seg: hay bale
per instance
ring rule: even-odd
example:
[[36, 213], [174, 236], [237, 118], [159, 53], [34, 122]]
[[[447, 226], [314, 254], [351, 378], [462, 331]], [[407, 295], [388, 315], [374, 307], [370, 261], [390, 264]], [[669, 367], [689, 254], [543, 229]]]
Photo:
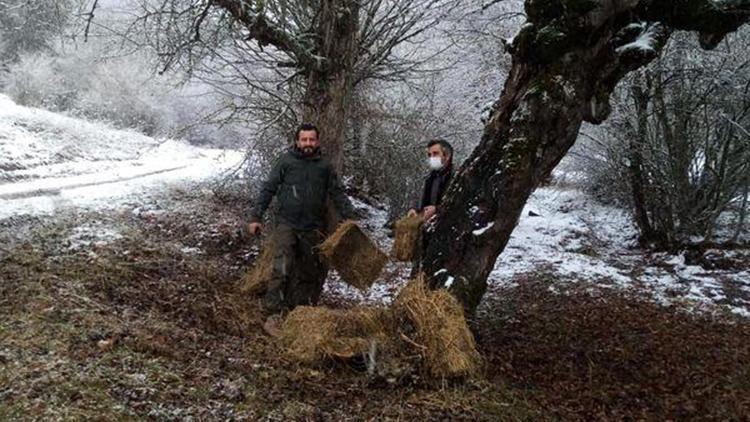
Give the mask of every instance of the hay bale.
[[330, 358], [346, 359], [369, 350], [373, 342], [380, 343], [387, 341], [389, 337], [386, 333], [386, 323], [387, 319], [382, 309], [370, 307], [359, 307], [347, 310], [338, 310], [321, 307], [300, 306], [294, 309], [283, 322], [280, 339], [290, 357], [304, 363], [318, 363]]
[[423, 219], [417, 215], [412, 216], [406, 216], [398, 220], [395, 224], [395, 239], [392, 252], [392, 257], [397, 260], [402, 261], [412, 261], [417, 255], [419, 245], [420, 233], [423, 222]]
[[272, 276], [273, 266], [273, 260], [275, 253], [275, 246], [271, 237], [262, 248], [262, 252], [256, 260], [252, 269], [244, 277], [242, 281], [240, 291], [244, 294], [254, 296], [258, 296], [262, 295], [266, 292], [268, 284]]
[[386, 371], [390, 367], [402, 367], [404, 363], [411, 366], [417, 356], [426, 376], [438, 378], [463, 378], [477, 375], [481, 360], [472, 334], [467, 326], [462, 305], [446, 290], [433, 291], [427, 288], [424, 278], [420, 277], [410, 282], [403, 288], [390, 308], [359, 307], [348, 310], [337, 310], [320, 307], [299, 306], [289, 314], [283, 323], [280, 340], [291, 358], [303, 363], [319, 363], [333, 359], [345, 359], [370, 351], [373, 345], [377, 347], [376, 373]]
[[[410, 282], [402, 289], [394, 302], [392, 309], [396, 318], [402, 321], [401, 326], [405, 325], [404, 320], [413, 326], [413, 333], [404, 334], [406, 341], [418, 350], [424, 359], [426, 368], [431, 375], [444, 378], [450, 378], [470, 376], [476, 373], [479, 367], [480, 359], [473, 336], [466, 322], [463, 309], [459, 302], [447, 290], [429, 290], [422, 275]], [[413, 335], [412, 339], [406, 335]]]
[[381, 251], [376, 246], [353, 221], [345, 221], [338, 227], [336, 231], [323, 242], [320, 247], [320, 252], [323, 258], [334, 268], [338, 271], [344, 281], [351, 285], [364, 291], [371, 286], [379, 275], [387, 260], [387, 256]]

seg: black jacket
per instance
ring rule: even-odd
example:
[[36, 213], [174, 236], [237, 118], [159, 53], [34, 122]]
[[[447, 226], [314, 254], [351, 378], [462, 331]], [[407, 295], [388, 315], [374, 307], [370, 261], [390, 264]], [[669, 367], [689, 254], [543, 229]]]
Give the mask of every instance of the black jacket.
[[[421, 211], [428, 206], [435, 206], [439, 205], [452, 177], [452, 166], [449, 166], [442, 169], [431, 171], [425, 180], [421, 200], [417, 211]], [[436, 183], [436, 195], [433, 196], [432, 191], [433, 183]]]
[[282, 222], [298, 230], [321, 230], [325, 228], [326, 200], [330, 197], [342, 218], [354, 218], [352, 205], [344, 192], [337, 175], [331, 164], [322, 158], [319, 153], [313, 156], [306, 156], [295, 148], [291, 148], [277, 160], [257, 197], [251, 216], [251, 221], [260, 222], [273, 197], [276, 196], [279, 206], [279, 216]]

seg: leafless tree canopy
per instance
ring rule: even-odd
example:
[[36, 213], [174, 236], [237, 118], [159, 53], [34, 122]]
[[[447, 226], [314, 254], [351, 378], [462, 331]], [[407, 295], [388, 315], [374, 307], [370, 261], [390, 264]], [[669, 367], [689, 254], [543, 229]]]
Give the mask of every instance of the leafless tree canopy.
[[[356, 45], [351, 47], [356, 54], [351, 71], [353, 85], [372, 78], [387, 80], [399, 79], [420, 68], [426, 62], [417, 44], [424, 42], [423, 35], [459, 5], [456, 0], [408, 0], [242, 1], [222, 0], [200, 1], [170, 0], [166, 1], [138, 1], [139, 11], [123, 35], [138, 47], [149, 46], [162, 58], [163, 70], [179, 67], [212, 83], [223, 90], [231, 92], [237, 101], [235, 110], [244, 115], [257, 112], [267, 116], [266, 122], [284, 117], [290, 120], [298, 119], [300, 95], [311, 72], [325, 72], [340, 64], [341, 57], [326, 57], [326, 42], [338, 41], [319, 33], [322, 15], [332, 9], [339, 18], [353, 20], [356, 24]], [[407, 51], [397, 51], [405, 43], [412, 43]]]

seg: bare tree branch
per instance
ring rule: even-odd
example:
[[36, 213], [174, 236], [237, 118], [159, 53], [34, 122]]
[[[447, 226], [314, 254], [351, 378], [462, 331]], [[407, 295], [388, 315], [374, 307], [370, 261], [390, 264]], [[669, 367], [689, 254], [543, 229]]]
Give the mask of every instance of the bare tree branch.
[[98, 4], [98, 0], [95, 0], [89, 13], [88, 14], [86, 26], [84, 32], [84, 42], [87, 42], [91, 23], [94, 19], [95, 15], [95, 13], [94, 13], [96, 9]]

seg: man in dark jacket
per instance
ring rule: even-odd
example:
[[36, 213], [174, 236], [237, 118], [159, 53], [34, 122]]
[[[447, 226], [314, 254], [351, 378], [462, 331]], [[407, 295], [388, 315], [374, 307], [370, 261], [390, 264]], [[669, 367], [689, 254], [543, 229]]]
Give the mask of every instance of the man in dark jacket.
[[453, 150], [452, 146], [446, 140], [430, 140], [427, 146], [427, 161], [430, 171], [425, 180], [420, 201], [417, 207], [413, 208], [409, 211], [409, 215], [416, 215], [421, 212], [426, 222], [428, 221], [437, 213], [437, 208], [451, 179], [453, 170], [452, 166]]
[[[453, 148], [447, 141], [438, 139], [429, 141], [427, 145], [427, 161], [430, 171], [425, 180], [419, 204], [407, 212], [411, 216], [421, 214], [425, 222], [429, 223], [437, 213], [438, 207], [449, 184], [452, 176], [453, 170], [452, 162], [453, 156]], [[421, 258], [427, 246], [430, 225], [426, 223], [421, 234], [420, 246], [412, 268], [411, 277], [415, 277], [420, 270]]]
[[279, 204], [278, 220], [270, 241], [275, 252], [271, 277], [263, 304], [269, 312], [275, 313], [291, 309], [299, 305], [316, 305], [320, 296], [327, 272], [326, 266], [321, 262], [316, 249], [323, 241], [326, 224], [327, 199], [331, 199], [341, 217], [353, 218], [353, 208], [345, 194], [332, 165], [321, 157], [318, 128], [310, 124], [302, 124], [297, 131], [295, 144], [276, 161], [256, 200], [248, 230], [254, 236], [262, 230], [262, 218], [274, 196]]

